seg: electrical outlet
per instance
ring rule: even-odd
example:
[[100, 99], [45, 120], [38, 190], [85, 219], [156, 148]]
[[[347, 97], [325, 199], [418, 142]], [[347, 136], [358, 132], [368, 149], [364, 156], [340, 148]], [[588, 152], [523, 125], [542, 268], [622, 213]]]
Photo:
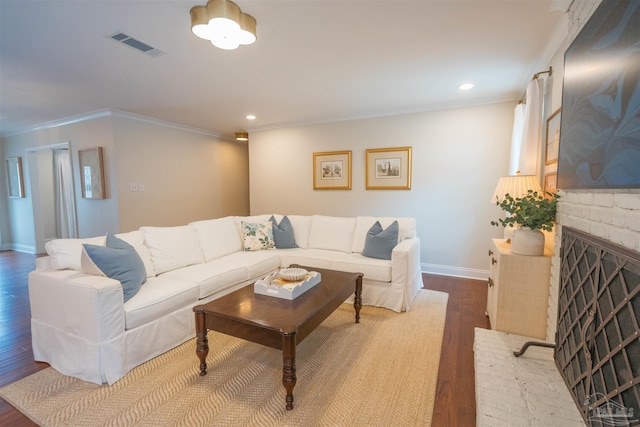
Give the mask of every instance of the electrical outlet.
[[135, 192], [139, 191], [139, 187], [137, 183], [130, 183], [129, 186], [129, 188], [131, 192]]

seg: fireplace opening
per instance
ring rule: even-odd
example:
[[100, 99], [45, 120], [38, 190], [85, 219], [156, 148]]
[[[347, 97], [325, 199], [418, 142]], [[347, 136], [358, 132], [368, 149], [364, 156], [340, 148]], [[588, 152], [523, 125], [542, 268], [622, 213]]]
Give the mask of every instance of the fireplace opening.
[[560, 257], [561, 263], [556, 340], [554, 361], [586, 423], [592, 426], [619, 426], [640, 424], [640, 254], [585, 233], [563, 226]]

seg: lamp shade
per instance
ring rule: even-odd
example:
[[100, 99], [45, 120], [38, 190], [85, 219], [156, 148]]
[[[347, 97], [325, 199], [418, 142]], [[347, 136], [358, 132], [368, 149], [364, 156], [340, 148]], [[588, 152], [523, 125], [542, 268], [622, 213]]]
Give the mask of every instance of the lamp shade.
[[492, 204], [503, 201], [507, 193], [514, 198], [520, 198], [527, 194], [530, 189], [537, 192], [542, 192], [542, 189], [538, 180], [537, 176], [531, 175], [517, 175], [513, 176], [505, 176], [500, 178], [495, 189], [491, 202]]

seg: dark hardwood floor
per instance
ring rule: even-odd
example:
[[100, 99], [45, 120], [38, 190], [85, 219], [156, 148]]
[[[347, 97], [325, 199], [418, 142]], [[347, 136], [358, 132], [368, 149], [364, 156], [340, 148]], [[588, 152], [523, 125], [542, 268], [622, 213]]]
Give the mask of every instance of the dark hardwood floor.
[[[485, 281], [423, 274], [425, 288], [449, 293], [446, 322], [439, 370], [435, 405], [432, 425], [435, 427], [450, 426], [470, 427], [475, 426], [475, 393], [473, 355], [473, 331], [475, 327], [488, 328], [490, 323], [485, 315], [487, 290]], [[31, 345], [30, 322], [30, 311], [28, 299], [27, 274], [35, 268], [35, 256], [11, 251], [0, 251], [0, 387], [20, 379], [47, 367], [46, 363], [34, 362]], [[0, 426], [31, 426], [36, 425], [0, 398]]]

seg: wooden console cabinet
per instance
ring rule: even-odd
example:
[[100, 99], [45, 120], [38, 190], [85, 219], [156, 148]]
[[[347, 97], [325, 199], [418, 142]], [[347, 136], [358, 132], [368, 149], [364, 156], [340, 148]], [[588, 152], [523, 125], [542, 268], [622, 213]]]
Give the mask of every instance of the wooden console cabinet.
[[500, 331], [542, 339], [546, 338], [548, 303], [550, 283], [551, 258], [552, 253], [546, 249], [544, 256], [528, 256], [512, 254], [510, 250], [510, 244], [502, 239], [492, 239], [492, 246], [488, 253], [490, 260], [490, 273], [488, 281], [487, 313], [492, 329]]

